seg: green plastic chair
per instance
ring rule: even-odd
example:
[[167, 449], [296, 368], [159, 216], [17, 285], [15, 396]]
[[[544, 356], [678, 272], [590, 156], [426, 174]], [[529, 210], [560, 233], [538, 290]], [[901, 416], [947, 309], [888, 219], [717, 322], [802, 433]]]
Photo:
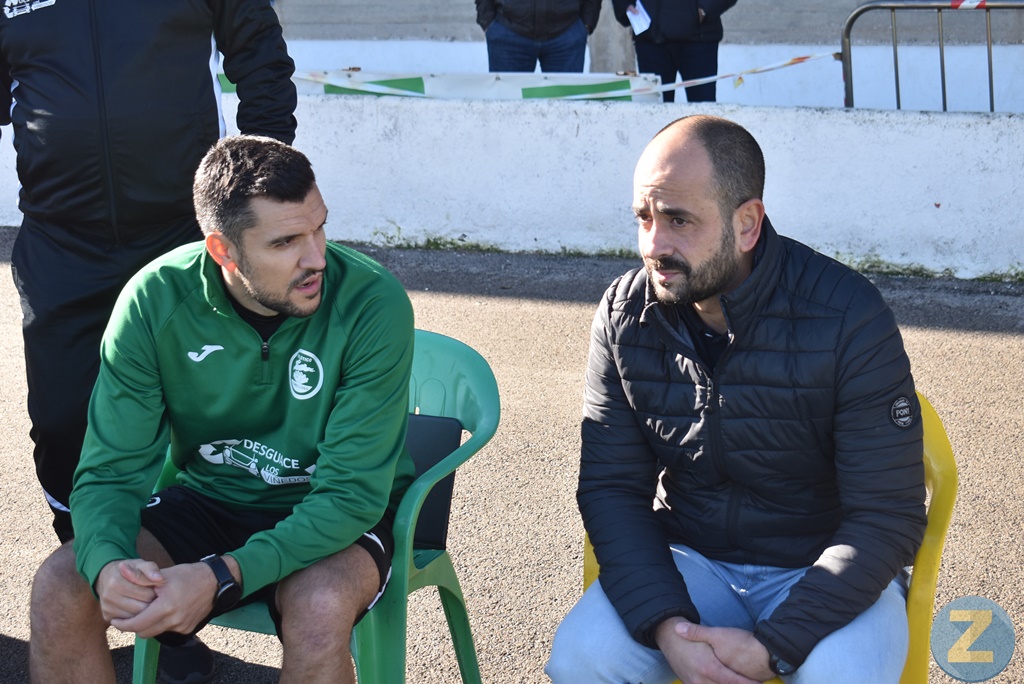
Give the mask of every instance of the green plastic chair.
[[[460, 341], [435, 333], [416, 329], [414, 358], [410, 386], [410, 419], [407, 446], [416, 463], [417, 477], [401, 500], [394, 525], [395, 551], [389, 585], [372, 610], [357, 624], [352, 636], [352, 650], [361, 684], [394, 684], [405, 681], [406, 661], [407, 598], [414, 590], [436, 585], [453, 641], [463, 682], [479, 684], [481, 679], [464, 599], [446, 542], [449, 506], [455, 469], [486, 445], [496, 432], [500, 416], [500, 403], [496, 381], [488, 364], [477, 352]], [[265, 604], [255, 602], [214, 619], [211, 624], [267, 634], [276, 634]], [[153, 639], [135, 639], [133, 684], [151, 684], [155, 682], [160, 643]], [[176, 471], [168, 459], [157, 487], [172, 483]], [[463, 430], [469, 433], [469, 438], [459, 446]], [[443, 453], [437, 454], [439, 444]]]
[[[907, 609], [910, 639], [906, 663], [899, 684], [927, 684], [930, 658], [930, 639], [938, 574], [946, 536], [955, 504], [958, 485], [958, 469], [946, 431], [938, 414], [923, 394], [917, 393], [921, 407], [923, 426], [923, 455], [926, 489], [930, 498], [927, 510], [927, 523], [923, 541], [916, 555], [907, 598]], [[584, 535], [584, 591], [598, 576], [600, 570], [589, 537]], [[767, 684], [782, 684], [782, 679], [774, 678]]]

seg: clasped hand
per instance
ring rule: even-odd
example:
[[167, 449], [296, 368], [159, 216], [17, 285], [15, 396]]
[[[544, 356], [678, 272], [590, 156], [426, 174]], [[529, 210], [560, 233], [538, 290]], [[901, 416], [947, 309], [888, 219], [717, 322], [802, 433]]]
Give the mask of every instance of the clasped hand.
[[135, 633], [140, 637], [149, 638], [167, 631], [190, 634], [212, 609], [217, 579], [203, 563], [183, 564], [160, 569], [154, 562], [138, 559], [109, 562], [100, 573], [96, 586], [103, 618], [118, 630]]
[[742, 629], [703, 626], [691, 623], [681, 618], [672, 618], [660, 624], [656, 637], [659, 646], [676, 675], [688, 684], [756, 684], [771, 679], [774, 675], [768, 666], [768, 651], [750, 632]]

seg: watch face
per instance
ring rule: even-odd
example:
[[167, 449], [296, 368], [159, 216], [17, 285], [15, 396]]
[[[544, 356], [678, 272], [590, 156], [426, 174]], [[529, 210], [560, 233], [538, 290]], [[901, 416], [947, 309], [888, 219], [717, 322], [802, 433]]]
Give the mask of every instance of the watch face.
[[215, 610], [219, 612], [225, 612], [232, 609], [238, 603], [241, 598], [242, 592], [242, 588], [232, 580], [231, 582], [220, 587], [214, 603]]
[[770, 669], [777, 675], [789, 675], [794, 673], [797, 668], [783, 660], [772, 654], [770, 658], [769, 665]]
[[242, 592], [241, 586], [236, 583], [223, 559], [215, 555], [211, 555], [201, 559], [215, 574], [218, 584], [218, 588], [214, 603], [214, 610], [219, 614], [227, 611], [233, 608], [241, 598]]

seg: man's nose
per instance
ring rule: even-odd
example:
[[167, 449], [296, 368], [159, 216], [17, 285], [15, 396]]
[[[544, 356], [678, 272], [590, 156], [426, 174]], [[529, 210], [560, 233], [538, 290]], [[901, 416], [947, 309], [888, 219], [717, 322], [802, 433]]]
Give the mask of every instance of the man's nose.
[[325, 247], [320, 240], [310, 239], [305, 242], [303, 251], [299, 264], [301, 268], [308, 270], [320, 271], [324, 269], [326, 265], [325, 254]]
[[647, 257], [657, 258], [667, 256], [673, 253], [673, 247], [671, 241], [671, 232], [664, 218], [660, 219], [656, 217], [652, 222], [647, 230], [642, 232], [641, 239], [641, 246], [645, 251]]

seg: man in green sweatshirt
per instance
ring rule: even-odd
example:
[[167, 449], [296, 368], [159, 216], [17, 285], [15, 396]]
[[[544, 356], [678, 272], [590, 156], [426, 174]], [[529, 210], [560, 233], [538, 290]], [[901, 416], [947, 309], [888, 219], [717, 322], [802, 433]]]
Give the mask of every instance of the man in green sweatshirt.
[[[123, 290], [102, 341], [100, 374], [90, 404], [88, 430], [71, 498], [76, 539], [53, 553], [36, 574], [32, 593], [31, 674], [35, 682], [115, 681], [105, 635], [106, 626], [178, 644], [216, 615], [248, 601], [267, 602], [285, 650], [281, 681], [355, 681], [348, 646], [352, 625], [376, 602], [390, 573], [392, 515], [414, 472], [405, 444], [414, 319], [405, 290], [392, 275], [369, 258], [325, 240], [326, 208], [307, 157], [269, 137], [238, 136], [221, 140], [205, 157], [196, 175], [193, 198], [206, 241], [182, 247], [144, 267]], [[175, 485], [149, 496], [169, 451], [180, 471]]]

